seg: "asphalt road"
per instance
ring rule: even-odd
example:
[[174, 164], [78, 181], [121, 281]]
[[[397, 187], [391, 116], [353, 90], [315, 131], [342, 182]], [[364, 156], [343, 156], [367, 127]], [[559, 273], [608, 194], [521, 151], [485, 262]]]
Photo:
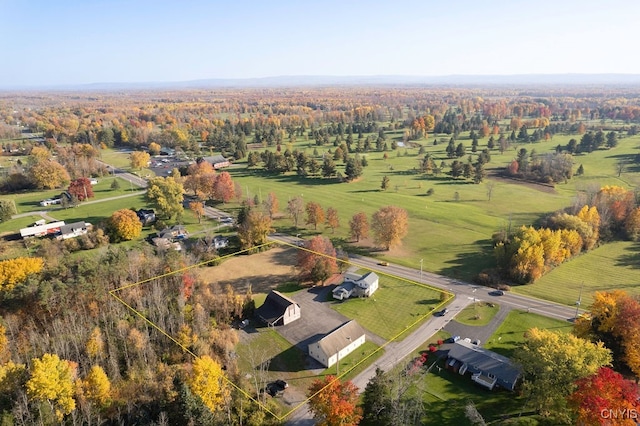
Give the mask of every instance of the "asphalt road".
[[[435, 274], [393, 264], [382, 266], [378, 264], [378, 260], [358, 255], [350, 255], [349, 259], [352, 264], [378, 272], [396, 276], [449, 291], [456, 296], [448, 306], [449, 312], [441, 317], [433, 316], [400, 342], [389, 342], [384, 345], [384, 355], [353, 379], [353, 382], [362, 392], [368, 382], [375, 374], [375, 368], [379, 367], [386, 371], [395, 366], [445, 326], [459, 312], [472, 302], [479, 301], [494, 301], [509, 309], [520, 309], [557, 319], [569, 321], [575, 317], [577, 311], [575, 306], [562, 305], [526, 296], [505, 292], [504, 296], [492, 296], [488, 293], [493, 289]], [[315, 424], [306, 406], [302, 406], [292, 414], [287, 421], [287, 425], [308, 426]], [[107, 165], [110, 171], [128, 181], [133, 185], [143, 188], [147, 187], [146, 180], [137, 175]], [[229, 216], [226, 212], [210, 207], [205, 207], [205, 216], [216, 219]], [[299, 239], [295, 237], [281, 234], [272, 234], [270, 240], [295, 244]]]
[[[442, 317], [434, 316], [428, 319], [416, 330], [399, 342], [388, 342], [384, 346], [385, 353], [374, 363], [358, 375], [352, 381], [362, 393], [368, 382], [375, 374], [376, 366], [387, 371], [396, 365], [426, 342], [436, 333], [447, 325], [455, 315], [471, 303], [478, 301], [493, 301], [500, 304], [506, 312], [512, 309], [526, 310], [530, 312], [557, 319], [569, 321], [575, 317], [576, 311], [575, 306], [566, 306], [526, 296], [505, 292], [504, 296], [493, 296], [489, 294], [493, 289], [458, 280], [432, 273], [392, 264], [381, 266], [378, 260], [358, 255], [350, 255], [349, 259], [352, 264], [372, 270], [379, 273], [397, 276], [408, 280], [425, 284], [449, 291], [456, 296], [448, 306], [449, 312]], [[308, 426], [315, 424], [306, 406], [302, 406], [288, 418], [286, 425]], [[270, 239], [291, 244], [295, 244], [299, 239], [291, 236], [280, 234], [273, 234]]]

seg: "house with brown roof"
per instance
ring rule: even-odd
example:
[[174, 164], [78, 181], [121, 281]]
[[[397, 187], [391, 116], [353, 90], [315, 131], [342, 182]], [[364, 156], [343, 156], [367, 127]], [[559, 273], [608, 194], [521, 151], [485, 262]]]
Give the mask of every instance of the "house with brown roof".
[[327, 368], [332, 366], [352, 352], [365, 342], [365, 331], [354, 319], [341, 325], [317, 341], [308, 346], [309, 355], [318, 361]]
[[256, 311], [256, 315], [269, 326], [286, 325], [300, 318], [301, 316], [300, 306], [294, 301], [276, 290], [272, 290], [267, 296], [264, 303]]

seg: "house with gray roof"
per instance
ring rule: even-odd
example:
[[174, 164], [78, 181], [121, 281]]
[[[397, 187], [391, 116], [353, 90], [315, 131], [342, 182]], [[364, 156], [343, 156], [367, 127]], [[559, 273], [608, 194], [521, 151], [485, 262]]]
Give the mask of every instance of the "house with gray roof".
[[362, 275], [348, 272], [344, 274], [343, 283], [336, 287], [332, 292], [333, 299], [344, 300], [353, 297], [370, 297], [379, 287], [379, 276], [373, 272]]
[[309, 355], [326, 367], [330, 367], [362, 345], [365, 341], [365, 331], [354, 319], [341, 325], [317, 341], [308, 346]]
[[65, 239], [74, 238], [83, 235], [87, 234], [89, 229], [91, 229], [92, 226], [93, 225], [87, 222], [82, 221], [69, 224], [65, 224], [60, 227], [60, 234], [57, 239]]
[[475, 382], [491, 390], [497, 385], [503, 388], [513, 391], [517, 382], [521, 375], [521, 370], [508, 358], [464, 340], [454, 342], [449, 350], [446, 366], [462, 375], [467, 372], [471, 372], [471, 379]]
[[286, 325], [300, 318], [301, 316], [300, 306], [294, 301], [276, 290], [272, 290], [267, 296], [264, 303], [255, 312], [258, 317], [269, 326]]

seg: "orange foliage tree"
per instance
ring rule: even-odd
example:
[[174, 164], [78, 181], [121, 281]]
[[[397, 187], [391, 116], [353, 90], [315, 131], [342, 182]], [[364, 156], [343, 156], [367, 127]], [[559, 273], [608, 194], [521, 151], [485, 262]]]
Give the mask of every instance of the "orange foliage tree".
[[79, 201], [83, 201], [88, 198], [93, 198], [94, 194], [91, 183], [89, 179], [85, 177], [81, 177], [72, 181], [71, 182], [68, 189], [69, 194], [76, 197]]
[[271, 192], [267, 195], [267, 197], [263, 202], [264, 207], [270, 218], [273, 219], [274, 215], [278, 212], [279, 207], [279, 203], [275, 193]]
[[367, 238], [369, 234], [369, 222], [367, 216], [364, 212], [359, 212], [354, 215], [351, 219], [349, 223], [350, 231], [350, 237], [358, 242], [360, 241], [360, 238]]
[[589, 338], [593, 341], [601, 341], [614, 353], [614, 363], [623, 363], [637, 375], [640, 375], [640, 334], [640, 302], [620, 289], [608, 292], [595, 292], [593, 299], [593, 303], [590, 308], [588, 314], [577, 319], [574, 328], [577, 335], [582, 337]]
[[314, 225], [314, 229], [317, 229], [317, 225], [324, 222], [325, 218], [324, 210], [321, 205], [315, 202], [308, 202], [305, 207], [306, 212], [307, 216], [306, 220], [306, 224], [310, 224]]
[[235, 195], [235, 186], [232, 180], [231, 175], [227, 172], [223, 172], [217, 175], [214, 183], [213, 188], [214, 199], [226, 203], [233, 199]]
[[44, 161], [41, 161], [33, 165], [29, 170], [29, 177], [36, 187], [38, 189], [52, 189], [64, 187], [70, 182], [70, 177], [68, 172], [60, 163], [53, 161], [48, 160]]
[[576, 382], [577, 388], [568, 398], [569, 404], [577, 413], [577, 424], [592, 425], [602, 424], [613, 425], [636, 425], [635, 421], [630, 418], [608, 419], [603, 416], [603, 412], [608, 413], [608, 410], [612, 410], [616, 413], [622, 413], [624, 409], [629, 413], [637, 412], [640, 408], [640, 403], [638, 399], [638, 385], [631, 380], [627, 380], [620, 374], [608, 367], [601, 367], [595, 375], [580, 379]]
[[322, 380], [315, 380], [308, 389], [309, 402], [310, 410], [318, 425], [325, 426], [357, 426], [362, 418], [362, 411], [358, 404], [358, 388], [350, 381], [342, 382], [334, 376], [328, 375]]
[[327, 210], [326, 215], [326, 223], [332, 230], [332, 234], [334, 231], [336, 227], [337, 229], [340, 225], [339, 219], [338, 212], [335, 208], [331, 207], [330, 206]]
[[406, 210], [396, 206], [386, 206], [375, 212], [372, 217], [371, 227], [374, 233], [374, 239], [375, 243], [383, 246], [388, 250], [393, 247], [400, 245], [402, 240], [408, 231], [408, 214]]
[[314, 282], [322, 282], [337, 272], [338, 268], [336, 257], [336, 251], [331, 242], [328, 238], [318, 235], [305, 243], [305, 249], [298, 250], [298, 259], [297, 263], [300, 270], [300, 275], [302, 279]]

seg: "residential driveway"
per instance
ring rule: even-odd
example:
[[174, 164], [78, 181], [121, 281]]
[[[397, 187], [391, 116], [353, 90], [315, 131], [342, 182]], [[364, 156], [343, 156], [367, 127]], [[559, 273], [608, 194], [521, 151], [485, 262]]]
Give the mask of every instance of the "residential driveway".
[[500, 309], [487, 325], [483, 326], [471, 326], [462, 324], [454, 320], [449, 322], [443, 329], [453, 336], [458, 335], [462, 338], [470, 338], [472, 341], [478, 339], [481, 341], [481, 346], [488, 342], [489, 338], [490, 338], [512, 309], [511, 307], [500, 305]]
[[[307, 354], [309, 344], [318, 340], [337, 327], [350, 320], [350, 319], [330, 308], [331, 302], [327, 301], [330, 296], [331, 292], [336, 286], [315, 287], [298, 293], [290, 297], [300, 305], [301, 313], [301, 318], [294, 322], [285, 326], [276, 327], [276, 330], [288, 341], [299, 348]], [[380, 345], [384, 343], [384, 339], [367, 331], [366, 335], [366, 339]]]

